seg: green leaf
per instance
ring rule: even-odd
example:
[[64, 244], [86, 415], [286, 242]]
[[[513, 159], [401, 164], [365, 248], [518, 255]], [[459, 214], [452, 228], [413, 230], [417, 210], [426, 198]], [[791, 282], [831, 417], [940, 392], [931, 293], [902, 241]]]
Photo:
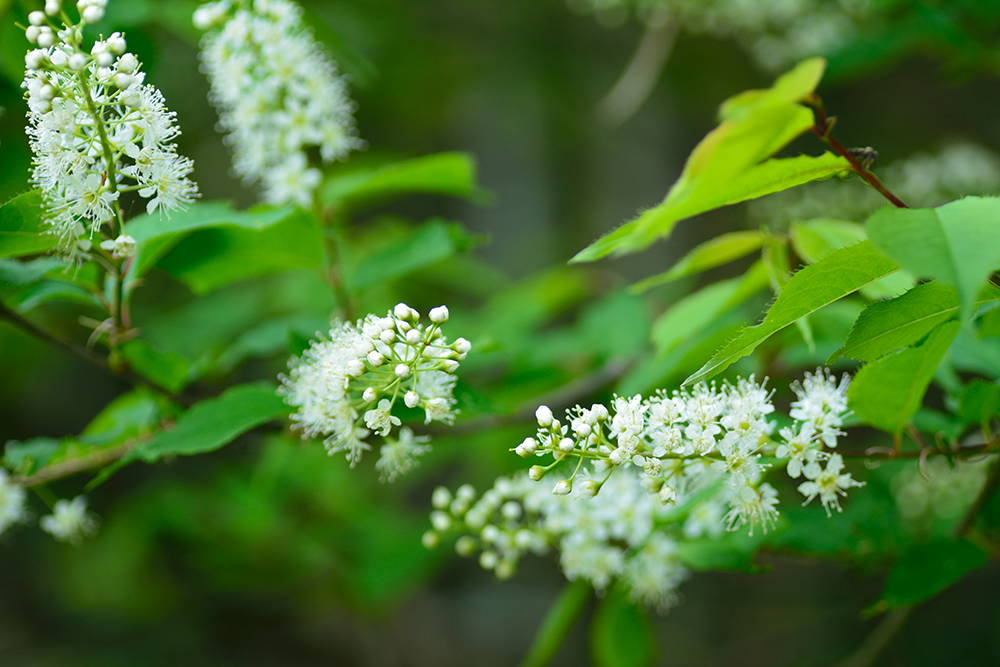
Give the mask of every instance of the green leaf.
[[16, 257], [43, 253], [58, 246], [57, 236], [48, 233], [42, 221], [43, 214], [41, 193], [36, 188], [17, 196], [0, 206], [0, 257]]
[[133, 339], [124, 344], [120, 349], [132, 369], [155, 384], [175, 394], [180, 392], [192, 378], [190, 378], [191, 365], [184, 357], [172, 352], [163, 352], [156, 349], [146, 341], [141, 339]]
[[196, 293], [203, 294], [236, 281], [295, 268], [317, 269], [323, 261], [324, 248], [322, 232], [317, 219], [301, 211], [297, 211], [259, 229], [236, 225], [229, 225], [200, 230], [184, 239], [158, 262], [159, 266], [184, 282]]
[[192, 455], [215, 451], [245, 432], [289, 412], [289, 408], [276, 393], [273, 385], [266, 383], [255, 383], [232, 387], [216, 398], [201, 401], [181, 416], [172, 430], [159, 433], [151, 441], [136, 448], [127, 460], [141, 459], [149, 464], [165, 456]]
[[808, 88], [820, 79], [824, 65], [822, 59], [813, 59], [804, 62], [781, 78], [768, 91], [749, 91], [725, 102], [722, 107], [722, 123], [702, 140], [691, 153], [679, 178], [660, 205], [644, 212], [637, 218], [605, 236], [576, 255], [571, 262], [593, 261], [612, 253], [620, 255], [644, 249], [661, 237], [669, 235], [678, 221], [713, 209], [770, 194], [845, 171], [850, 166], [845, 158], [829, 153], [817, 157], [801, 156], [791, 158], [767, 159], [814, 125], [813, 112], [797, 103], [812, 93]]
[[960, 397], [958, 413], [964, 423], [978, 425], [987, 423], [1000, 413], [1000, 385], [995, 384], [976, 379], [966, 385]]
[[0, 289], [27, 284], [41, 280], [49, 272], [55, 270], [63, 270], [66, 266], [65, 262], [53, 257], [43, 257], [29, 261], [21, 261], [14, 259], [0, 259]]
[[956, 288], [960, 299], [962, 319], [967, 319], [971, 314], [974, 302], [988, 276], [1000, 266], [1000, 199], [968, 197], [934, 209], [903, 209], [883, 208], [870, 217], [867, 224], [868, 235], [876, 247], [903, 267], [920, 277], [932, 278]]
[[723, 570], [753, 573], [761, 572], [762, 568], [755, 562], [755, 553], [768, 537], [758, 526], [754, 536], [749, 536], [746, 530], [731, 532], [717, 538], [708, 537], [681, 542], [677, 554], [678, 559], [687, 567], [696, 571], [714, 571]]
[[591, 596], [592, 590], [590, 584], [581, 578], [568, 583], [550, 607], [541, 624], [521, 667], [543, 667], [549, 664], [562, 646], [569, 632], [578, 619]]
[[441, 153], [394, 163], [373, 172], [353, 173], [328, 179], [321, 187], [319, 197], [325, 205], [349, 203], [350, 204], [414, 193], [438, 194], [459, 197], [471, 197], [477, 193], [474, 159], [470, 155], [462, 153]]
[[661, 355], [669, 352], [683, 342], [695, 337], [727, 311], [765, 288], [768, 283], [767, 273], [761, 262], [756, 262], [743, 276], [711, 284], [677, 302], [661, 315], [654, 323], [651, 334], [653, 342]]
[[262, 231], [286, 220], [297, 213], [294, 206], [284, 206], [279, 208], [255, 207], [246, 211], [236, 211], [228, 201], [194, 202], [187, 210], [172, 212], [169, 218], [161, 217], [159, 212], [140, 215], [126, 223], [124, 232], [136, 239], [138, 250], [129, 272], [129, 279], [140, 278], [162, 257], [187, 235], [195, 231], [220, 227], [237, 227], [250, 230]]
[[863, 226], [855, 222], [833, 219], [820, 218], [806, 221], [793, 222], [790, 227], [789, 233], [794, 250], [803, 259], [810, 264], [818, 262], [827, 255], [838, 249], [856, 244], [867, 239], [866, 233]]
[[469, 247], [471, 240], [469, 236], [460, 225], [439, 219], [433, 219], [418, 226], [407, 237], [382, 248], [373, 254], [358, 261], [346, 277], [350, 290], [359, 290], [403, 276], [447, 258]]
[[758, 231], [740, 231], [720, 235], [696, 247], [668, 271], [646, 279], [632, 286], [630, 291], [638, 293], [685, 276], [697, 273], [726, 264], [759, 249], [763, 243], [765, 237]]
[[856, 415], [866, 423], [891, 433], [899, 433], [920, 407], [925, 393], [940, 362], [960, 329], [959, 321], [953, 320], [939, 326], [918, 346], [909, 348], [867, 364], [856, 374], [848, 390], [849, 405]]
[[62, 280], [44, 280], [26, 284], [12, 290], [5, 300], [10, 307], [23, 314], [51, 301], [58, 301], [71, 302], [101, 308], [100, 302], [94, 294], [73, 283]]
[[721, 349], [696, 373], [685, 380], [685, 384], [695, 383], [716, 375], [738, 359], [749, 354], [768, 337], [799, 319], [897, 270], [898, 266], [877, 252], [868, 241], [833, 252], [819, 262], [801, 269], [788, 282], [760, 324], [747, 328]]
[[873, 611], [886, 611], [901, 607], [912, 606], [930, 598], [958, 581], [968, 573], [983, 566], [988, 556], [978, 547], [966, 541], [949, 541], [941, 540], [927, 544], [914, 546], [903, 554], [890, 571], [883, 593], [873, 607]]
[[627, 595], [619, 586], [615, 586], [599, 602], [591, 625], [590, 640], [591, 657], [595, 667], [643, 667], [654, 663], [657, 656], [656, 640], [648, 619], [642, 610], [629, 600]]
[[942, 323], [957, 316], [959, 307], [958, 297], [954, 288], [937, 282], [929, 282], [917, 286], [895, 299], [871, 304], [864, 309], [854, 324], [842, 348], [829, 358], [827, 363], [831, 364], [842, 356], [861, 361], [870, 361], [914, 344], [923, 338], [933, 329]]
[[27, 476], [35, 473], [46, 465], [56, 453], [61, 445], [60, 440], [45, 437], [41, 437], [22, 442], [18, 441], [8, 441], [5, 445], [3, 459], [3, 465], [16, 474]]

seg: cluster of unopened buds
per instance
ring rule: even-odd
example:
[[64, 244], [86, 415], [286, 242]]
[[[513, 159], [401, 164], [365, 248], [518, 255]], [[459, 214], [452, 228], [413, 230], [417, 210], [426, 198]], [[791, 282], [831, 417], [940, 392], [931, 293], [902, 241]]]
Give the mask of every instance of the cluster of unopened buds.
[[329, 453], [344, 451], [353, 468], [364, 451], [371, 448], [364, 440], [373, 432], [385, 439], [377, 466], [384, 480], [391, 480], [415, 466], [418, 457], [428, 450], [427, 439], [404, 427], [394, 436], [393, 429], [403, 423], [399, 415], [403, 408], [423, 411], [426, 424], [434, 420], [452, 424], [456, 413], [453, 391], [456, 381], [455, 372], [470, 350], [471, 344], [462, 337], [449, 344], [440, 328], [450, 317], [446, 306], [430, 309], [429, 324], [421, 324], [419, 312], [400, 302], [384, 317], [371, 315], [353, 324], [335, 321], [326, 340], [314, 341], [302, 357], [290, 360], [290, 374], [281, 377], [282, 385], [279, 391], [297, 411], [291, 417], [306, 438], [323, 436]]
[[[780, 439], [774, 440], [772, 392], [751, 377], [720, 386], [703, 384], [669, 394], [662, 390], [650, 397], [615, 398], [610, 405], [570, 408], [562, 421], [545, 405], [535, 411], [538, 431], [513, 449], [521, 458], [551, 458], [512, 478], [503, 478], [477, 500], [472, 487], [463, 487], [453, 498], [446, 488], [435, 492], [431, 531], [425, 535], [425, 545], [434, 546], [446, 535], [461, 535], [455, 547], [466, 556], [481, 550], [481, 565], [509, 577], [522, 553], [558, 548], [567, 578], [583, 577], [601, 589], [613, 578], [625, 580], [636, 598], [662, 606], [670, 604], [673, 588], [684, 576], [683, 568], [668, 557], [683, 540], [715, 537], [748, 524], [750, 535], [758, 524], [765, 532], [778, 521], [777, 491], [763, 479], [767, 467], [784, 465], [791, 478], [807, 478], [798, 488], [807, 503], [818, 496], [829, 515], [849, 488], [862, 485], [843, 471], [842, 457], [828, 450], [835, 448], [847, 413], [847, 377], [838, 383], [827, 371], [817, 371], [791, 387], [797, 398], [790, 410], [791, 425], [780, 430]], [[536, 483], [555, 473], [561, 477], [551, 486]], [[646, 560], [649, 549], [657, 552], [660, 566]]]
[[[72, 23], [59, 0], [47, 0], [44, 11], [32, 11], [24, 35], [35, 47], [25, 57], [26, 73], [23, 85], [29, 107], [27, 132], [34, 155], [32, 181], [43, 193], [49, 231], [59, 238], [62, 255], [78, 260], [93, 248], [92, 235], [101, 231], [101, 248], [118, 260], [134, 253], [135, 241], [122, 233], [121, 194], [133, 192], [148, 200], [147, 211], [165, 213], [186, 207], [197, 195], [197, 187], [188, 177], [194, 167], [190, 159], [178, 155], [173, 140], [180, 134], [159, 90], [145, 83], [137, 56], [128, 52], [125, 39], [119, 32], [93, 43], [89, 50], [84, 47], [84, 26], [102, 20], [107, 0], [81, 0], [76, 3], [79, 21]], [[112, 231], [108, 236], [102, 232], [106, 223]]]

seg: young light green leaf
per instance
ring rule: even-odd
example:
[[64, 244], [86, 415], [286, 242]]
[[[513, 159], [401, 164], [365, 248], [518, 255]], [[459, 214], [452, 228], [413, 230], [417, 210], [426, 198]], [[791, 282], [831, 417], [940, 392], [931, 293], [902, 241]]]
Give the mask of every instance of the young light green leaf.
[[748, 92], [730, 99], [722, 105], [722, 123], [702, 140], [691, 153], [680, 176], [662, 203], [602, 238], [576, 255], [571, 261], [577, 262], [592, 261], [612, 253], [620, 255], [644, 249], [661, 237], [669, 235], [678, 221], [715, 208], [755, 198], [836, 174], [850, 168], [845, 158], [828, 153], [818, 157], [804, 156], [780, 159], [767, 159], [815, 124], [812, 111], [797, 103], [810, 95], [826, 64], [820, 58], [804, 62], [783, 77], [769, 90]]
[[977, 546], [965, 541], [939, 540], [928, 544], [917, 545], [904, 552], [890, 572], [880, 599], [871, 607], [872, 611], [879, 612], [914, 605], [930, 598], [958, 581], [970, 572], [984, 566], [988, 555]]
[[432, 219], [415, 228], [408, 236], [383, 248], [354, 265], [347, 276], [347, 282], [350, 290], [358, 290], [403, 276], [447, 258], [460, 251], [468, 248], [471, 243], [471, 238], [460, 225], [439, 219]]
[[716, 353], [700, 370], [685, 380], [686, 385], [713, 377], [738, 359], [749, 354], [768, 337], [799, 319], [897, 270], [898, 266], [875, 250], [869, 242], [864, 242], [834, 252], [819, 262], [801, 269], [788, 282], [760, 324], [747, 328]]
[[922, 277], [934, 278], [957, 289], [960, 301], [962, 318], [967, 319], [971, 314], [974, 302], [988, 276], [1000, 266], [1000, 198], [968, 197], [933, 209], [903, 209], [883, 208], [870, 217], [866, 228], [871, 241], [876, 247], [903, 267]]
[[543, 667], [549, 664], [562, 646], [569, 632], [578, 619], [592, 595], [592, 589], [589, 583], [581, 578], [567, 584], [553, 603], [547, 613], [538, 630], [526, 657], [520, 667]]
[[793, 248], [798, 255], [808, 263], [815, 263], [835, 250], [855, 244], [868, 239], [863, 226], [855, 222], [833, 219], [820, 218], [804, 221], [792, 222], [789, 233]]
[[742, 276], [709, 285], [675, 303], [657, 319], [652, 328], [652, 339], [658, 351], [662, 355], [669, 352], [681, 343], [694, 337], [731, 308], [763, 290], [768, 284], [767, 272], [759, 260]]
[[856, 415], [866, 423], [893, 434], [900, 432], [921, 406], [922, 400], [938, 366], [961, 327], [957, 320], [952, 320], [939, 326], [918, 346], [909, 348], [867, 364], [856, 374], [848, 390], [848, 403]]
[[0, 257], [15, 257], [43, 253], [58, 245], [58, 238], [44, 230], [42, 222], [42, 199], [40, 191], [34, 189], [15, 197], [0, 206]]
[[861, 361], [872, 361], [885, 355], [916, 343], [944, 321], [957, 317], [959, 306], [958, 297], [954, 288], [937, 282], [930, 282], [916, 286], [901, 296], [891, 300], [873, 303], [866, 307], [854, 324], [842, 348], [829, 358], [827, 363], [831, 364], [842, 356]]
[[696, 247], [668, 271], [641, 281], [630, 288], [632, 293], [639, 293], [685, 276], [697, 273], [729, 263], [759, 249], [765, 238], [758, 230], [725, 233]]
[[413, 193], [439, 194], [460, 197], [470, 197], [477, 194], [474, 158], [465, 153], [440, 153], [394, 163], [377, 170], [343, 175], [328, 179], [320, 188], [320, 197], [324, 204], [349, 204]]
[[[854, 222], [832, 219], [819, 218], [805, 221], [792, 223], [789, 233], [795, 252], [808, 263], [815, 263], [835, 250], [855, 244], [867, 239], [867, 235], [863, 226]], [[867, 298], [877, 300], [894, 297], [913, 287], [916, 281], [913, 275], [908, 271], [900, 270], [859, 290]]]
[[[771, 237], [766, 240], [762, 253], [761, 260], [767, 271], [774, 295], [780, 295], [792, 275], [788, 253], [787, 240], [776, 237]], [[815, 341], [811, 325], [808, 316], [796, 319], [795, 324], [800, 332], [807, 347], [810, 352], [815, 351]]]
[[152, 440], [136, 448], [127, 460], [140, 459], [151, 464], [165, 456], [200, 454], [217, 450], [245, 432], [289, 412], [289, 408], [275, 392], [275, 387], [267, 382], [234, 386], [218, 397], [202, 401], [182, 415], [171, 430], [158, 433]]
[[591, 659], [596, 667], [645, 667], [654, 663], [657, 656], [657, 648], [656, 639], [647, 617], [642, 609], [628, 599], [627, 594], [617, 585], [603, 598], [599, 601], [591, 626], [590, 639]]

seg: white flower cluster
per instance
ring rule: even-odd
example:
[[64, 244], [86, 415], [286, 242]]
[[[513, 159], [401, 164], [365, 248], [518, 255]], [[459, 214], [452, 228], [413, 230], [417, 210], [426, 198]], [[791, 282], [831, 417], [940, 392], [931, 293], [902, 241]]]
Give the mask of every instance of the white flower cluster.
[[321, 178], [320, 170], [310, 166], [306, 150], [316, 146], [324, 163], [344, 159], [350, 151], [365, 146], [355, 135], [353, 105], [347, 94], [344, 79], [336, 74], [336, 68], [302, 23], [302, 9], [289, 0], [223, 0], [202, 5], [193, 16], [196, 27], [209, 31], [203, 40], [201, 57], [211, 85], [211, 100], [220, 112], [220, 123], [234, 152], [234, 171], [247, 182], [262, 182], [265, 200], [274, 203], [294, 202], [308, 207]]
[[34, 154], [32, 182], [43, 191], [50, 231], [59, 237], [61, 253], [69, 259], [80, 260], [92, 249], [92, 237], [107, 223], [112, 232], [101, 246], [107, 250], [123, 224], [120, 214], [120, 195], [132, 191], [149, 200], [146, 211], [161, 210], [161, 214], [186, 207], [197, 194], [197, 187], [188, 177], [193, 169], [192, 160], [178, 155], [173, 140], [180, 134], [159, 90], [145, 83], [137, 56], [127, 51], [125, 40], [118, 32], [84, 50], [83, 27], [102, 19], [106, 0], [81, 0], [76, 4], [81, 18], [77, 24], [54, 23], [65, 15], [60, 0], [47, 0], [44, 11], [31, 12], [25, 37], [38, 47], [25, 55], [26, 75], [23, 83], [29, 108], [27, 131]]
[[77, 545], [84, 537], [93, 535], [97, 529], [97, 521], [93, 514], [87, 511], [85, 497], [79, 496], [70, 501], [60, 499], [55, 503], [53, 514], [42, 517], [40, 521], [41, 529], [53, 536], [56, 540], [70, 542]]
[[[976, 144], [960, 142], [948, 145], [936, 154], [917, 153], [905, 159], [892, 162], [877, 170], [886, 187], [912, 207], [928, 208], [935, 207], [967, 195], [995, 195], [1000, 193], [1000, 155]], [[855, 178], [847, 181], [836, 179], [808, 184], [751, 202], [747, 210], [753, 224], [784, 227], [794, 221], [822, 218], [862, 221], [886, 202], [882, 195]]]
[[[781, 442], [773, 442], [771, 391], [752, 377], [721, 386], [698, 384], [689, 391], [659, 392], [651, 397], [615, 398], [609, 408], [601, 404], [568, 410], [564, 424], [544, 405], [535, 412], [539, 427], [536, 436], [527, 438], [513, 450], [524, 458], [552, 456], [550, 465], [534, 465], [524, 475], [501, 479], [476, 502], [474, 489], [462, 486], [453, 498], [445, 488], [434, 492], [431, 530], [425, 536], [425, 545], [435, 546], [443, 535], [464, 533], [455, 546], [465, 556], [481, 549], [480, 563], [503, 578], [512, 575], [518, 559], [528, 551], [542, 553], [553, 547], [561, 551], [561, 563], [568, 578], [583, 577], [600, 589], [617, 577], [627, 583], [635, 599], [663, 608], [671, 603], [674, 588], [687, 574], [673, 556], [682, 541], [716, 537], [748, 524], [751, 536], [757, 524], [766, 532], [778, 520], [777, 491], [762, 479], [765, 470], [775, 462], [784, 462], [791, 477], [807, 477], [799, 489], [808, 502], [818, 496], [828, 514], [848, 488], [862, 485], [843, 472], [842, 458], [825, 450], [836, 446], [847, 408], [847, 376], [839, 384], [828, 371], [818, 370], [791, 386], [798, 399], [791, 404], [792, 426], [781, 430]], [[534, 484], [551, 471], [568, 473], [552, 487]]]
[[450, 317], [446, 306], [435, 307], [429, 312], [430, 325], [421, 324], [419, 312], [400, 302], [384, 317], [370, 315], [354, 324], [334, 322], [328, 340], [314, 341], [302, 357], [291, 359], [289, 376], [282, 376], [279, 391], [297, 411], [291, 417], [306, 438], [325, 435], [325, 444], [330, 454], [344, 450], [352, 467], [359, 461], [363, 451], [371, 448], [365, 441], [372, 431], [385, 439], [377, 466], [384, 480], [392, 480], [417, 464], [416, 458], [427, 451], [426, 438], [415, 436], [410, 429], [403, 428], [393, 437], [393, 428], [401, 425], [401, 419], [392, 410], [401, 402], [406, 408], [423, 410], [426, 424], [433, 421], [453, 422], [456, 412], [452, 394], [456, 381], [454, 373], [472, 346], [461, 337], [449, 345], [440, 328]]
[[652, 18], [667, 15], [672, 17], [685, 29], [693, 33], [708, 34], [724, 39], [733, 38], [764, 67], [777, 70], [806, 57], [833, 53], [847, 44], [856, 34], [861, 23], [873, 16], [874, 10], [866, 0], [570, 0], [570, 6], [585, 11], [595, 11], [603, 23], [616, 24], [626, 17], [630, 6], [634, 5], [640, 18]]
[[430, 517], [434, 529], [424, 535], [424, 544], [430, 547], [436, 546], [442, 534], [469, 533], [457, 538], [456, 549], [462, 556], [470, 556], [480, 550], [479, 563], [504, 580], [514, 575], [519, 559], [527, 553], [543, 554], [553, 547], [559, 551], [562, 567], [568, 580], [584, 579], [601, 591], [618, 579], [625, 581], [634, 600], [664, 610], [676, 601], [675, 589], [689, 573], [676, 558], [677, 540], [657, 527], [670, 520], [670, 511], [642, 488], [635, 467], [609, 480], [602, 495], [587, 502], [577, 502], [565, 496], [553, 495], [523, 474], [510, 478], [501, 478], [479, 498], [471, 486], [465, 484], [452, 495], [444, 486], [435, 490], [432, 499], [435, 510]]
[[25, 507], [25, 492], [23, 488], [10, 482], [6, 470], [0, 469], [0, 535], [13, 524], [23, 521], [27, 518]]

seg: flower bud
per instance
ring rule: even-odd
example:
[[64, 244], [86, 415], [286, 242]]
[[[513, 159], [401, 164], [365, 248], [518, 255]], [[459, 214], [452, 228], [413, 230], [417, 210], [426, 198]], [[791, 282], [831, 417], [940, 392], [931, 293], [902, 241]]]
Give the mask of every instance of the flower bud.
[[52, 29], [47, 26], [42, 26], [39, 31], [36, 42], [39, 47], [47, 49], [56, 43], [56, 37]]
[[519, 503], [512, 501], [508, 501], [501, 507], [501, 513], [506, 520], [515, 521], [521, 517], [522, 511], [521, 505]]
[[434, 531], [430, 530], [422, 535], [421, 541], [424, 547], [428, 549], [435, 549], [440, 543], [440, 538]]
[[393, 315], [397, 318], [401, 320], [406, 320], [410, 318], [411, 314], [411, 308], [404, 303], [398, 303], [393, 310]]
[[542, 466], [538, 465], [533, 465], [529, 470], [528, 474], [530, 479], [534, 481], [540, 481], [546, 473], [546, 469]]
[[461, 537], [456, 541], [455, 548], [458, 554], [463, 557], [468, 557], [474, 554], [478, 547], [478, 543], [476, 539], [468, 535], [466, 535]]
[[471, 349], [471, 343], [467, 339], [463, 338], [457, 338], [452, 345], [453, 349], [461, 355], [466, 355]]
[[498, 563], [495, 568], [495, 573], [498, 578], [502, 580], [507, 580], [514, 576], [516, 570], [514, 562], [505, 558]]
[[551, 411], [546, 405], [541, 405], [536, 409], [535, 416], [540, 427], [544, 428], [548, 427], [552, 424], [553, 416]]
[[371, 351], [367, 356], [368, 361], [374, 366], [377, 367], [381, 366], [385, 360], [384, 356], [380, 353], [376, 351]]
[[569, 438], [563, 438], [558, 445], [559, 450], [564, 453], [568, 453], [572, 452], [575, 448], [576, 443], [573, 439]]
[[374, 402], [378, 397], [377, 392], [373, 388], [369, 387], [363, 392], [363, 399], [367, 402]]
[[28, 70], [36, 70], [42, 68], [48, 60], [47, 56], [44, 51], [37, 49], [28, 52], [25, 57], [25, 65]]
[[441, 486], [434, 489], [432, 496], [432, 505], [435, 509], [442, 510], [448, 506], [452, 500], [451, 492], [445, 487]]
[[78, 52], [71, 55], [68, 60], [68, 65], [70, 69], [77, 72], [81, 71], [87, 66], [88, 60], [87, 56]]
[[118, 61], [118, 71], [130, 74], [136, 70], [138, 66], [138, 59], [131, 53], [126, 53], [120, 57]]
[[44, 9], [45, 13], [49, 16], [54, 16], [58, 15], [61, 11], [61, 0], [46, 0]]
[[410, 367], [406, 364], [398, 364], [394, 370], [395, 375], [400, 378], [407, 378], [410, 374]]
[[562, 496], [569, 495], [572, 490], [572, 480], [562, 480], [557, 483], [553, 489], [552, 493], [555, 495]]
[[25, 36], [28, 41], [33, 44], [37, 43], [37, 40], [40, 33], [41, 32], [39, 27], [35, 25], [31, 25], [26, 28], [25, 32]]
[[421, 341], [422, 337], [422, 333], [417, 329], [410, 329], [406, 334], [406, 341], [411, 345], [415, 345]]
[[94, 5], [90, 5], [81, 11], [81, 18], [84, 23], [93, 24], [98, 22], [104, 17], [104, 8]]
[[608, 459], [613, 465], [617, 466], [622, 464], [624, 460], [623, 451], [619, 448], [611, 452]]
[[103, 51], [95, 56], [95, 60], [100, 67], [110, 67], [113, 63], [115, 59], [113, 54], [107, 51]]
[[597, 480], [589, 479], [583, 483], [581, 490], [581, 497], [586, 498], [594, 498], [598, 493], [601, 486]]
[[475, 499], [476, 493], [474, 487], [470, 484], [464, 484], [457, 489], [456, 493], [456, 497], [466, 502], [470, 502]]
[[405, 405], [409, 408], [415, 408], [419, 404], [420, 398], [418, 394], [415, 391], [411, 390], [406, 393], [404, 397], [404, 401]]
[[440, 324], [446, 322], [449, 318], [449, 309], [443, 305], [432, 309], [431, 308], [429, 315], [430, 319], [433, 323]]
[[459, 362], [454, 360], [444, 360], [440, 362], [443, 370], [448, 373], [453, 373], [457, 370], [459, 366]]
[[452, 519], [448, 514], [442, 511], [433, 511], [430, 516], [431, 522], [435, 530], [442, 532], [446, 531], [452, 526]]
[[485, 551], [480, 555], [479, 562], [484, 569], [491, 570], [496, 567], [498, 560], [496, 553], [492, 551]]
[[365, 370], [364, 364], [361, 360], [353, 359], [347, 362], [346, 369], [348, 375], [357, 378], [364, 374]]
[[671, 487], [664, 485], [660, 490], [658, 494], [661, 501], [664, 506], [676, 504], [676, 492]]
[[537, 441], [533, 438], [529, 437], [524, 439], [520, 445], [518, 445], [515, 451], [520, 457], [526, 458], [534, 454], [537, 448]]
[[395, 342], [396, 338], [396, 332], [390, 329], [384, 329], [379, 335], [379, 340], [386, 345], [390, 345]]
[[115, 31], [106, 41], [107, 49], [112, 53], [116, 55], [120, 55], [124, 54], [127, 47], [126, 42], [121, 33]]

